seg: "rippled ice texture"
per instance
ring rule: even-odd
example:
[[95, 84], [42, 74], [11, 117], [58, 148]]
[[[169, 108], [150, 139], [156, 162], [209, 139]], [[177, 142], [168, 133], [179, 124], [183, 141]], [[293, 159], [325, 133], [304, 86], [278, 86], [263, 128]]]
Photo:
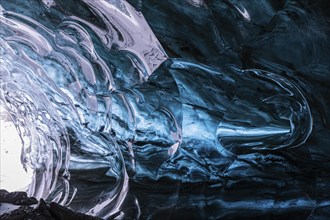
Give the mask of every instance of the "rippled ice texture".
[[115, 0], [99, 1], [88, 0], [78, 1], [69, 0], [17, 1], [1, 0], [1, 104], [9, 113], [24, 144], [21, 159], [22, 166], [35, 170], [34, 179], [29, 188], [29, 195], [68, 204], [74, 210], [105, 218], [160, 218], [161, 214], [178, 218], [184, 216], [193, 218], [246, 217], [267, 214], [319, 218], [329, 215], [330, 197], [328, 190], [330, 181], [329, 112], [329, 65], [330, 61], [329, 20], [326, 1], [234, 1], [179, 0], [169, 1], [128, 1]]

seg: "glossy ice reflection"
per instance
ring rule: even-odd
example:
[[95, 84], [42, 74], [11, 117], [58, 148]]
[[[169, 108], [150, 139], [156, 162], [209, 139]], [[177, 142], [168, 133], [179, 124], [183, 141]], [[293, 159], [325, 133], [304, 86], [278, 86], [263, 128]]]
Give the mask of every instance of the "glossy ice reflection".
[[[325, 144], [329, 141], [328, 119], [329, 113], [325, 106], [328, 89], [315, 77], [327, 74], [323, 56], [319, 59], [319, 63], [307, 66], [299, 59], [290, 59], [290, 65], [266, 55], [272, 50], [277, 58], [282, 51], [276, 51], [269, 40], [282, 36], [283, 14], [298, 10], [295, 4], [226, 1], [218, 3], [203, 1], [140, 2], [135, 9], [126, 1], [49, 1], [5, 1], [1, 2], [1, 78], [1, 102], [9, 113], [22, 141], [22, 165], [35, 171], [28, 191], [30, 195], [62, 203], [77, 211], [104, 218], [151, 218], [157, 216], [157, 207], [162, 210], [182, 202], [182, 209], [189, 209], [193, 199], [196, 210], [212, 208], [236, 210], [246, 207], [270, 211], [274, 206], [289, 210], [328, 206], [328, 201], [319, 195], [327, 185], [328, 149]], [[192, 201], [181, 191], [180, 184], [193, 188]], [[197, 193], [198, 183], [211, 192], [212, 196]], [[136, 185], [147, 188], [147, 196], [131, 187]], [[148, 190], [159, 190], [160, 205], [156, 204], [158, 197]], [[323, 93], [318, 97], [310, 90], [313, 86]], [[206, 205], [204, 196], [212, 201]], [[299, 70], [289, 68], [303, 65]], [[257, 41], [266, 52], [260, 51]], [[215, 212], [215, 216], [228, 214]], [[258, 201], [265, 201], [261, 207]]]

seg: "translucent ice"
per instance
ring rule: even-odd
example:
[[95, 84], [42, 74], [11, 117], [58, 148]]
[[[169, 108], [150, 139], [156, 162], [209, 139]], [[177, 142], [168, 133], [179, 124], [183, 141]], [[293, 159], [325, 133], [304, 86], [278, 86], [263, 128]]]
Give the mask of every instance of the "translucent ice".
[[[191, 204], [198, 210], [202, 207], [238, 210], [247, 207], [260, 210], [285, 209], [299, 210], [307, 207], [312, 213], [315, 208], [329, 207], [329, 201], [318, 194], [310, 196], [307, 192], [323, 192], [328, 185], [329, 150], [326, 146], [329, 140], [327, 97], [329, 89], [325, 86], [328, 69], [325, 56], [313, 57], [310, 63], [291, 50], [286, 51], [282, 41], [275, 41], [296, 33], [282, 32], [286, 14], [303, 13], [293, 2], [284, 5], [270, 1], [225, 1], [217, 3], [206, 1], [161, 1], [133, 2], [134, 8], [125, 0], [95, 1], [91, 0], [75, 1], [71, 0], [15, 1], [0, 1], [1, 101], [1, 106], [10, 116], [11, 123], [15, 125], [23, 145], [20, 162], [24, 169], [33, 170], [33, 178], [27, 190], [29, 195], [58, 202], [78, 211], [104, 218], [156, 218], [154, 207], [161, 209], [182, 202], [182, 209], [189, 209]], [[328, 45], [322, 28], [310, 32], [322, 44]], [[139, 190], [133, 191], [136, 185], [158, 192], [158, 197], [150, 193], [143, 199]], [[191, 187], [193, 194], [181, 196], [181, 188], [174, 188], [174, 184]], [[314, 42], [297, 48], [301, 50], [320, 49], [319, 44]], [[197, 195], [199, 184], [211, 191]], [[292, 19], [289, 23], [295, 28], [302, 24]], [[215, 217], [228, 216], [229, 211], [222, 213], [215, 212]], [[298, 42], [310, 42], [310, 35]], [[320, 54], [329, 54], [325, 48]], [[319, 97], [311, 91], [313, 86]], [[296, 72], [291, 67], [300, 66]], [[160, 41], [170, 57], [165, 53]]]

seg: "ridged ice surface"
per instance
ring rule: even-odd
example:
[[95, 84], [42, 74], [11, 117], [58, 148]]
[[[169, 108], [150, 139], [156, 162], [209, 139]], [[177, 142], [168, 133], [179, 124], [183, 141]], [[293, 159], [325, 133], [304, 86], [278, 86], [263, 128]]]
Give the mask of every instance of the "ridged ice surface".
[[329, 103], [330, 98], [329, 83], [330, 63], [329, 14], [325, 9], [327, 1], [209, 1], [199, 0], [149, 1], [39, 0], [33, 1], [1, 0], [0, 60], [1, 64], [1, 106], [9, 113], [23, 144], [21, 158], [22, 166], [34, 170], [34, 178], [28, 190], [29, 195], [55, 201], [68, 206], [74, 210], [103, 218], [145, 219], [174, 218], [205, 219], [257, 217], [264, 218], [289, 216], [296, 218], [320, 219], [330, 215], [330, 188]]

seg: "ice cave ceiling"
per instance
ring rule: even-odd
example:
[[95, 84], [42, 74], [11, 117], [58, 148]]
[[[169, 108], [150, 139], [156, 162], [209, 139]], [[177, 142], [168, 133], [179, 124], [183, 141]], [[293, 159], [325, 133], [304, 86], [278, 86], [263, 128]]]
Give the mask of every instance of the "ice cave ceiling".
[[330, 76], [330, 1], [323, 0], [85, 0], [0, 0], [1, 158], [1, 179], [0, 186], [1, 218], [10, 219], [19, 216], [23, 219], [236, 219], [330, 219]]

